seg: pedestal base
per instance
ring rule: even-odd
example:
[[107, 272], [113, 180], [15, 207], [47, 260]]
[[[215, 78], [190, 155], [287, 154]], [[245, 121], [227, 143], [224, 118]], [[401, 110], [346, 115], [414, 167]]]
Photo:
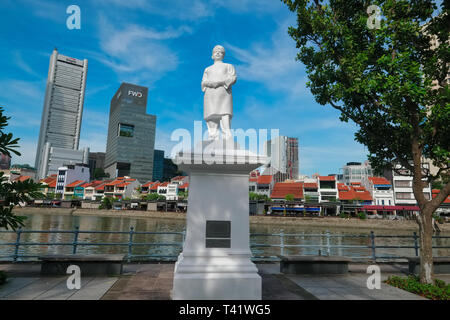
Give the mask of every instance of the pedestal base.
[[188, 172], [190, 177], [189, 188], [186, 236], [182, 253], [175, 265], [172, 298], [176, 300], [261, 300], [262, 294], [261, 278], [255, 265], [251, 260], [251, 253], [249, 243], [249, 220], [248, 175], [250, 171], [260, 166], [265, 159], [246, 150], [242, 150], [232, 141], [223, 141], [201, 142], [193, 152], [184, 154], [178, 158], [179, 169]]
[[227, 273], [197, 273], [195, 274], [176, 274], [174, 278], [172, 297], [175, 300], [261, 300], [261, 277], [257, 274]]

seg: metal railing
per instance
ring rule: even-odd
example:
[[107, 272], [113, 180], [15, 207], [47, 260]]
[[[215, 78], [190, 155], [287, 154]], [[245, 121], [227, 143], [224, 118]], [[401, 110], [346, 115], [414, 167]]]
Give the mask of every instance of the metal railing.
[[[19, 227], [16, 231], [0, 230], [0, 234], [15, 233], [17, 239], [13, 242], [0, 242], [0, 246], [12, 246], [15, 253], [7, 255], [0, 255], [0, 259], [7, 258], [15, 262], [19, 259], [23, 259], [36, 258], [49, 252], [44, 252], [33, 255], [21, 254], [19, 248], [29, 246], [72, 246], [71, 254], [77, 254], [79, 246], [122, 246], [127, 248], [127, 252], [126, 256], [128, 261], [145, 258], [149, 260], [176, 260], [178, 254], [133, 254], [133, 247], [177, 247], [180, 253], [182, 249], [186, 234], [184, 230], [180, 232], [158, 232], [136, 231], [131, 226], [129, 231], [89, 231], [79, 230], [78, 226], [73, 230], [50, 230], [46, 231], [30, 230], [23, 230]], [[373, 260], [382, 259], [392, 259], [405, 258], [419, 255], [419, 237], [415, 232], [411, 235], [377, 235], [372, 231], [367, 235], [338, 235], [332, 234], [328, 231], [318, 234], [298, 233], [294, 234], [286, 233], [282, 230], [278, 233], [269, 234], [261, 233], [256, 233], [250, 234], [250, 237], [275, 237], [279, 239], [279, 243], [260, 243], [250, 242], [251, 249], [276, 247], [274, 248], [279, 248], [279, 255], [285, 255], [287, 251], [296, 248], [319, 249], [314, 254], [329, 256], [336, 249], [350, 249], [367, 250], [369, 255], [363, 256], [351, 255], [352, 258]], [[33, 234], [31, 233], [44, 234], [73, 234], [72, 241], [68, 242], [22, 242], [22, 234]], [[128, 242], [95, 242], [79, 241], [79, 234], [101, 234], [128, 235]], [[176, 235], [180, 236], [180, 241], [170, 242], [135, 242], [135, 235]], [[409, 255], [377, 255], [377, 249], [414, 249], [413, 254]], [[377, 239], [411, 239], [412, 245], [377, 245]], [[332, 238], [349, 239], [366, 239], [368, 245], [332, 244]], [[306, 238], [304, 237], [320, 239], [320, 243], [314, 244], [289, 244], [287, 239], [298, 238]], [[256, 261], [279, 261], [278, 255], [264, 256], [260, 256], [253, 254], [252, 259]], [[450, 245], [445, 246], [433, 246], [433, 249], [450, 249]], [[450, 236], [433, 236], [433, 239], [450, 239]]]

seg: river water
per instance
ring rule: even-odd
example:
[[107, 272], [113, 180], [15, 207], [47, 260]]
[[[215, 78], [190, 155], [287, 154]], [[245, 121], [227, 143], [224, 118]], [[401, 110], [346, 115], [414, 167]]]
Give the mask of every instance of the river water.
[[[73, 230], [77, 225], [81, 231], [129, 231], [132, 226], [136, 232], [182, 232], [185, 228], [185, 220], [151, 218], [106, 217], [45, 214], [32, 214], [27, 216], [23, 230]], [[327, 240], [326, 236], [318, 237], [312, 235], [323, 234], [329, 229], [331, 245], [344, 245], [371, 246], [369, 235], [370, 231], [338, 228], [326, 228], [303, 226], [255, 225], [250, 225], [250, 233], [277, 234], [282, 231], [287, 234], [298, 234], [298, 236], [285, 236], [284, 245], [323, 245], [323, 247], [284, 248], [284, 254], [298, 254], [303, 255], [318, 254], [320, 249], [322, 254], [327, 254]], [[125, 245], [77, 245], [77, 253], [128, 253], [129, 234], [87, 233], [80, 233], [77, 241], [94, 244], [102, 243], [125, 243]], [[21, 233], [20, 243], [72, 243], [74, 239], [74, 233]], [[73, 249], [73, 245], [43, 245], [20, 245], [19, 250], [19, 255], [66, 254], [71, 254]], [[160, 255], [176, 257], [181, 250], [181, 246], [147, 245], [137, 245], [132, 248], [132, 255]], [[147, 242], [158, 243], [182, 243], [182, 234], [160, 234], [156, 235], [142, 234], [135, 234], [132, 242], [141, 243]], [[12, 259], [6, 256], [14, 254], [15, 247], [10, 245], [2, 245], [1, 243], [15, 243], [17, 238], [16, 233], [0, 233], [0, 261]], [[330, 254], [347, 256], [354, 258], [371, 256], [372, 252], [370, 248], [331, 248]], [[413, 246], [415, 241], [411, 238], [376, 238], [375, 242], [377, 246], [391, 245], [398, 246]], [[376, 248], [376, 256], [414, 256], [416, 251], [412, 248], [390, 249]], [[252, 235], [250, 244], [280, 245], [280, 236], [258, 236]], [[262, 256], [275, 256], [281, 253], [279, 247], [252, 247], [252, 252], [255, 257]], [[450, 238], [433, 240], [433, 246], [450, 246]], [[450, 249], [434, 249], [434, 256], [450, 256]], [[395, 235], [412, 236], [412, 231], [396, 231]], [[393, 235], [393, 231], [383, 231], [376, 231], [374, 235]]]

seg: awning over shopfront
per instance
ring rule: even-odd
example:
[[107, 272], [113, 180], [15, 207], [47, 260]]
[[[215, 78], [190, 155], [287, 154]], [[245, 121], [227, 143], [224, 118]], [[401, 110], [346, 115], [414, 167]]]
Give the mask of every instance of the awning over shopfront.
[[370, 205], [364, 205], [363, 208], [363, 210], [368, 210], [387, 211], [395, 211], [393, 210], [400, 211], [404, 210], [407, 211], [418, 211], [421, 209], [417, 206], [388, 206]]

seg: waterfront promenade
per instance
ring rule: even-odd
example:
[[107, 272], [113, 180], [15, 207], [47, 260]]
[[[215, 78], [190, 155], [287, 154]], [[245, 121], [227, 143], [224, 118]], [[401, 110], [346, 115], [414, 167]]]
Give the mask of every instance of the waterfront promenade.
[[[0, 270], [6, 271], [9, 276], [8, 282], [0, 287], [0, 300], [142, 300], [169, 300], [172, 287], [174, 263], [157, 263], [125, 264], [123, 275], [116, 277], [82, 277], [80, 290], [68, 290], [66, 284], [67, 276], [44, 277], [40, 275], [40, 263], [35, 263], [0, 264]], [[258, 263], [257, 267], [262, 278], [262, 300], [424, 300], [424, 298], [386, 284], [381, 283], [381, 289], [367, 289], [366, 282], [370, 274], [366, 274], [367, 264], [349, 264], [349, 275], [284, 275], [279, 272], [279, 263]], [[380, 264], [382, 281], [386, 280], [390, 275], [406, 276], [407, 265], [398, 263], [396, 264]], [[441, 279], [450, 283], [450, 275], [437, 275]]]

